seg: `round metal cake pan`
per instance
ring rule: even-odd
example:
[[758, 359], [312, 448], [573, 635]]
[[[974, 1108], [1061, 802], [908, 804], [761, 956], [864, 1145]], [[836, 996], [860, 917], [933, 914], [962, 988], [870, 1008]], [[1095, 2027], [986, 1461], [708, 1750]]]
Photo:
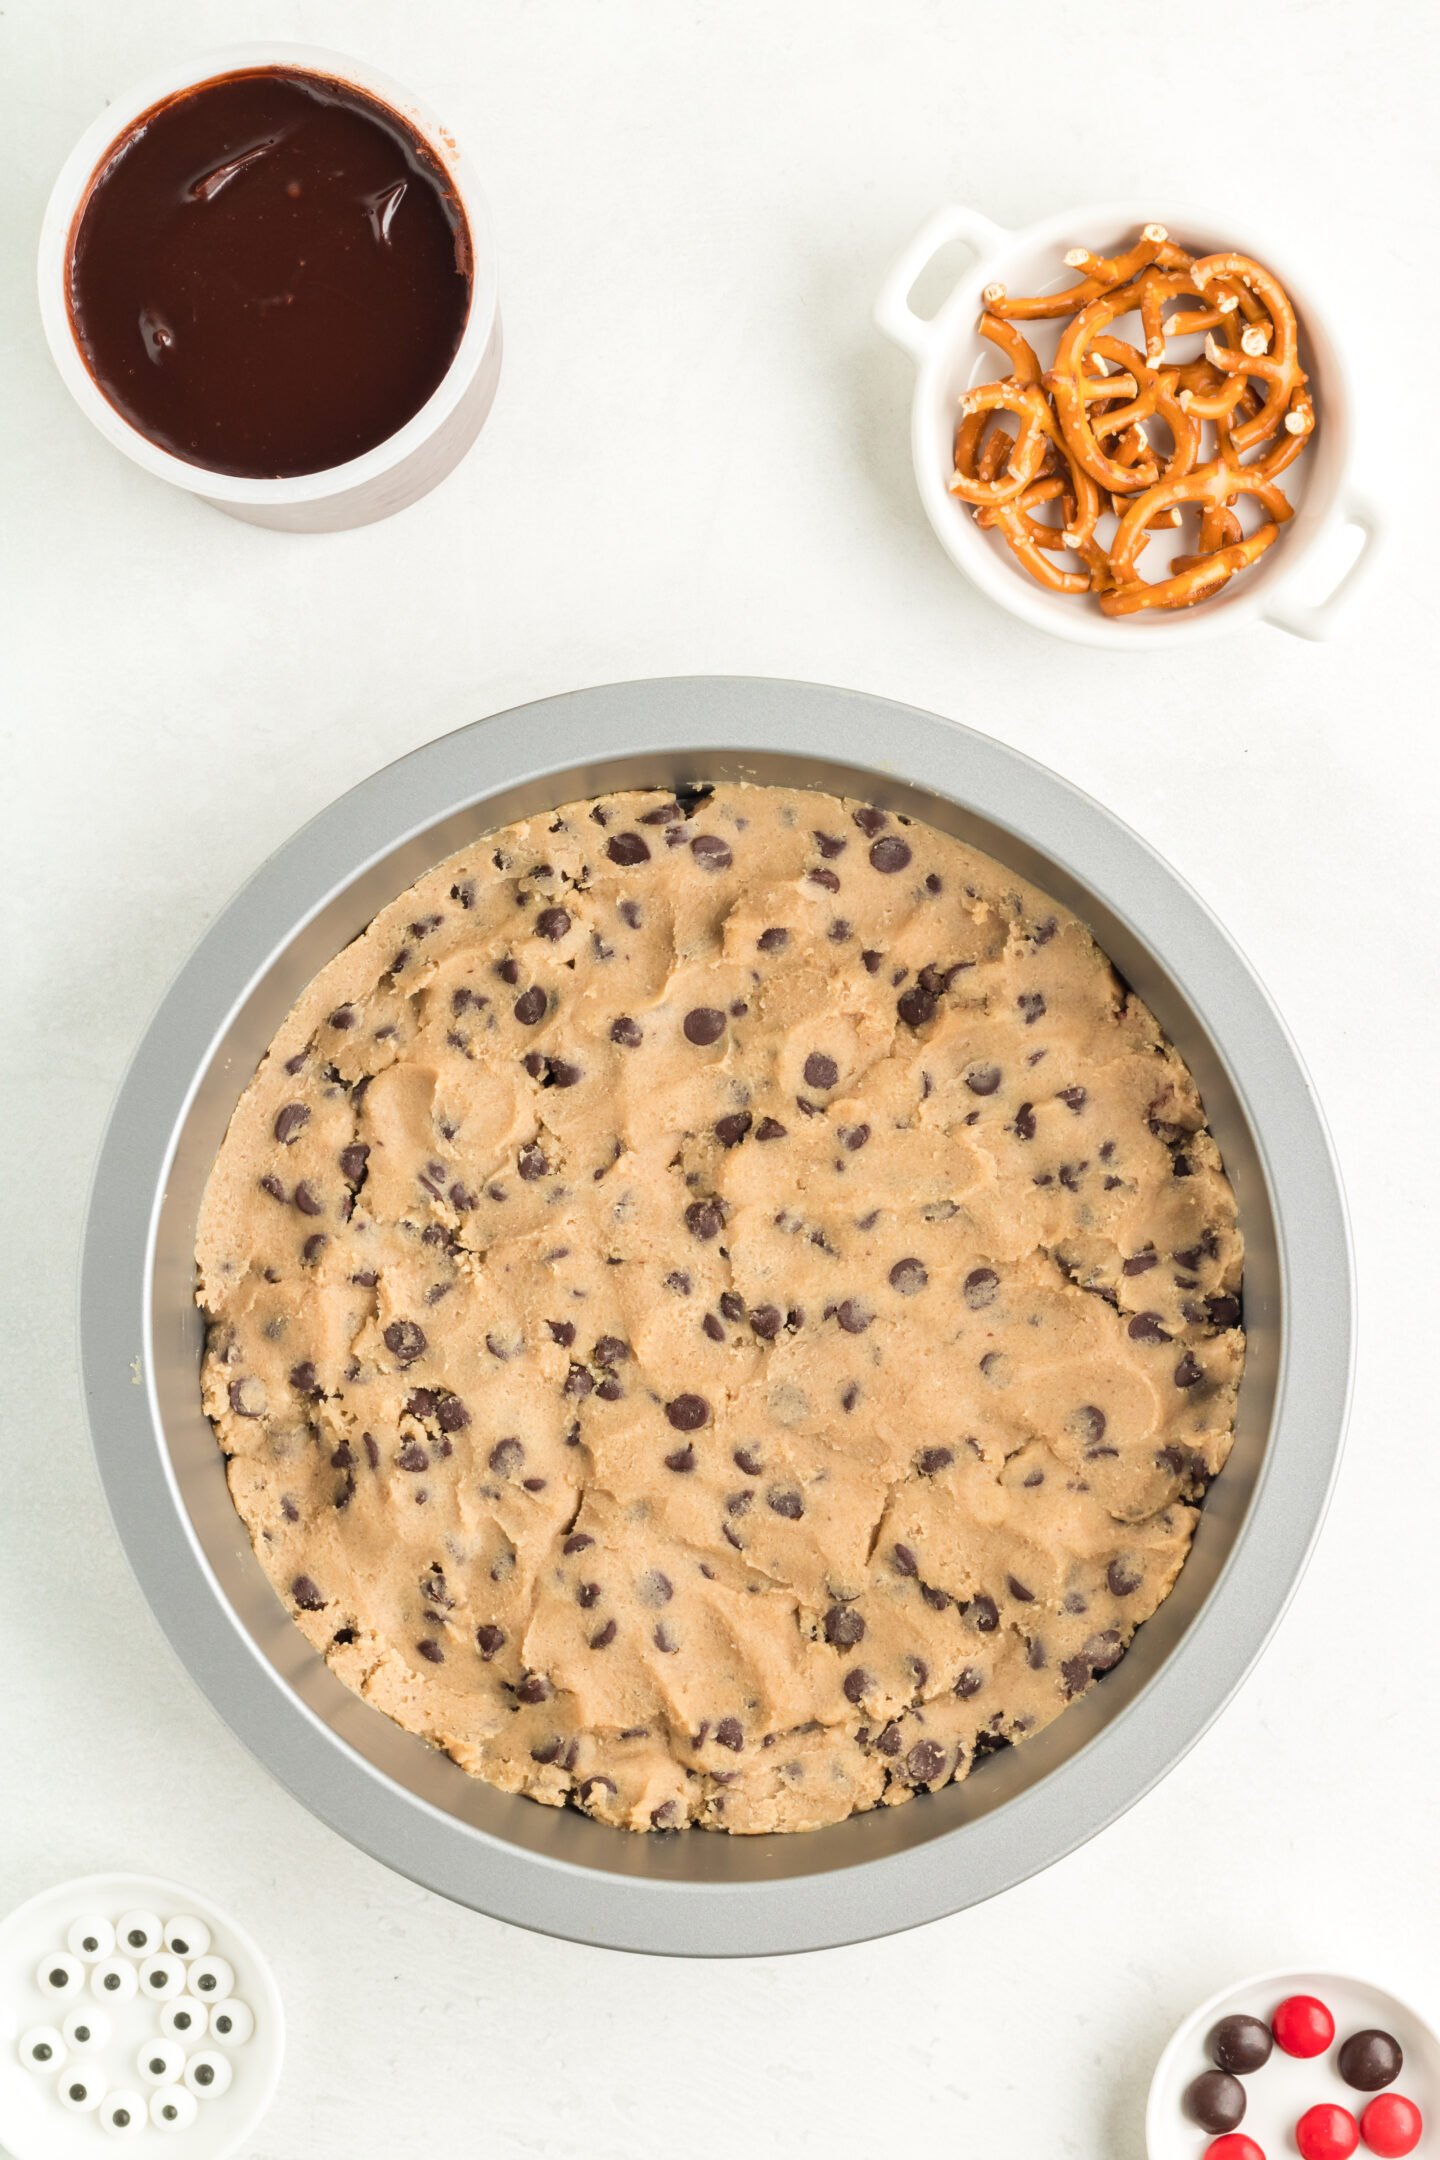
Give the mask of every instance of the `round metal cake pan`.
[[[1263, 987], [1205, 906], [1146, 844], [1096, 802], [1004, 745], [937, 717], [863, 694], [781, 681], [697, 677], [582, 690], [479, 722], [413, 753], [343, 796], [278, 851], [208, 930], [147, 1029], [116, 1102], [93, 1184], [82, 1275], [83, 1372], [95, 1449], [116, 1527], [146, 1596], [184, 1663], [231, 1728], [304, 1805], [380, 1860], [453, 1899], [502, 1919], [587, 1943], [677, 1955], [751, 1955], [814, 1949], [900, 1930], [973, 1904], [1042, 1869], [1109, 1823], [1168, 1771], [1215, 1717], [1263, 1647], [1295, 1587], [1323, 1518], [1340, 1451], [1352, 1363], [1352, 1276], [1343, 1200], [1326, 1131], [1305, 1071]], [[481, 1784], [344, 1688], [292, 1623], [254, 1558], [199, 1399], [202, 1322], [194, 1301], [194, 1236], [200, 1196], [235, 1103], [289, 1007], [317, 970], [426, 868], [491, 829], [557, 804], [623, 787], [740, 780], [857, 794], [975, 843], [1079, 913], [1190, 1063], [1235, 1188], [1246, 1242], [1247, 1359], [1233, 1456], [1210, 1492], [1178, 1585], [1117, 1668], [1033, 1741], [989, 1759], [963, 1784], [799, 1836], [634, 1836]]]

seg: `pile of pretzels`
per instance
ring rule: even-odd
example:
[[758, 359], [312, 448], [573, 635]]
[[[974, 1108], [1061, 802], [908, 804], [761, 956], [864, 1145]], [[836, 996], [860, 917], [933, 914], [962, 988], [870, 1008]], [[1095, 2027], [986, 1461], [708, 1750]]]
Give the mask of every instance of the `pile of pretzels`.
[[[985, 287], [979, 331], [1007, 358], [1009, 377], [975, 387], [962, 400], [950, 492], [973, 509], [978, 525], [998, 532], [1030, 575], [1057, 594], [1094, 594], [1106, 616], [1188, 608], [1213, 596], [1268, 549], [1294, 510], [1276, 483], [1315, 434], [1316, 414], [1300, 358], [1296, 314], [1281, 284], [1256, 261], [1233, 251], [1192, 259], [1159, 224], [1147, 224], [1131, 247], [1111, 258], [1073, 248], [1063, 260], [1082, 275], [1069, 289], [1046, 296], [1011, 298], [1000, 284]], [[1146, 583], [1139, 561], [1155, 529], [1176, 526], [1191, 506], [1200, 514], [1194, 552], [1174, 556], [1165, 577]], [[1017, 323], [1067, 317], [1051, 368], [1045, 369]], [[1166, 356], [1168, 340], [1204, 336], [1203, 353], [1184, 362]], [[1114, 326], [1132, 312], [1139, 318], [1144, 350], [1114, 335]], [[1265, 519], [1246, 534], [1235, 506], [1243, 496], [1254, 499]], [[1100, 521], [1112, 512], [1117, 524], [1107, 545], [1096, 536]]]

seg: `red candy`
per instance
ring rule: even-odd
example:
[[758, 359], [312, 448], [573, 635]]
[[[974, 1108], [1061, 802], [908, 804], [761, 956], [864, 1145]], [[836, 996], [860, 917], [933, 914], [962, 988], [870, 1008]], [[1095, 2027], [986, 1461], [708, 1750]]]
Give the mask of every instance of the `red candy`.
[[1296, 2124], [1295, 2138], [1302, 2160], [1349, 2160], [1359, 2142], [1359, 2131], [1353, 2116], [1344, 2108], [1335, 2104], [1326, 2103], [1311, 2106]]
[[1415, 2149], [1422, 2134], [1423, 2122], [1419, 2107], [1402, 2095], [1387, 2091], [1371, 2101], [1361, 2117], [1360, 2130], [1368, 2149], [1383, 2160], [1401, 2160]]
[[1205, 2160], [1265, 2160], [1263, 2149], [1244, 2133], [1235, 2132], [1223, 2135], [1206, 2147]]
[[1295, 1995], [1282, 2002], [1271, 2017], [1271, 2028], [1275, 2041], [1282, 2050], [1293, 2057], [1307, 2059], [1323, 2054], [1333, 2042], [1335, 2031], [1334, 2019], [1324, 2004], [1312, 1996]]

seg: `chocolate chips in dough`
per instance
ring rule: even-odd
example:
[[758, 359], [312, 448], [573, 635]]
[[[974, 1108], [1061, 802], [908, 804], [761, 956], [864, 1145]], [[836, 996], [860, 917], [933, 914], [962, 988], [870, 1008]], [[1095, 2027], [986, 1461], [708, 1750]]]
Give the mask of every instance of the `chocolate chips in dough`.
[[209, 1323], [203, 1394], [254, 1549], [301, 1629], [349, 1687], [484, 1780], [631, 1829], [803, 1830], [940, 1786], [1049, 1723], [1118, 1661], [1183, 1565], [1204, 1487], [1228, 1455], [1243, 1348], [1236, 1207], [1190, 1074], [1078, 920], [988, 858], [921, 824], [818, 793], [726, 786], [580, 802], [496, 832], [432, 870], [322, 971], [288, 1017], [234, 1114], [202, 1207], [198, 1294]]

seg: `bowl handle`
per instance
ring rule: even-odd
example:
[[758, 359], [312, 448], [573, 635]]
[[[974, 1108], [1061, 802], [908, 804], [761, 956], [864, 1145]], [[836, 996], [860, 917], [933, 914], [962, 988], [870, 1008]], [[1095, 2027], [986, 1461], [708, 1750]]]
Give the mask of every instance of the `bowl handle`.
[[1335, 627], [1341, 601], [1349, 597], [1372, 568], [1379, 551], [1379, 538], [1383, 522], [1369, 501], [1354, 493], [1347, 496], [1333, 529], [1338, 532], [1352, 525], [1361, 533], [1361, 546], [1332, 589], [1319, 602], [1307, 603], [1281, 595], [1264, 610], [1264, 620], [1296, 636], [1317, 641], [1329, 637]]
[[981, 213], [964, 205], [953, 205], [936, 212], [911, 240], [887, 276], [874, 303], [873, 316], [878, 329], [918, 362], [929, 347], [933, 322], [916, 314], [909, 304], [909, 296], [923, 271], [943, 246], [957, 239], [967, 244], [982, 261], [1009, 240], [1010, 234]]

